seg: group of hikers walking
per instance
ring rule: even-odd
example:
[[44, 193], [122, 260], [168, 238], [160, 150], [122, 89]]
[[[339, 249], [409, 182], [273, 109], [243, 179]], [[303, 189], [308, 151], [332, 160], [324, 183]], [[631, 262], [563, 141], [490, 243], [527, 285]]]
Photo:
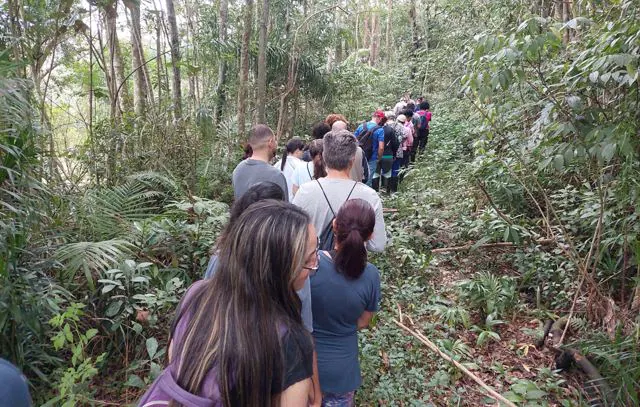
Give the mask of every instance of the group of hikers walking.
[[279, 161], [273, 165], [278, 141], [269, 126], [258, 125], [251, 129], [245, 158], [235, 168], [232, 178], [235, 199], [229, 221], [214, 247], [203, 279], [190, 286], [178, 306], [169, 337], [166, 367], [141, 398], [139, 406], [185, 406], [190, 407], [239, 406], [353, 406], [361, 375], [358, 354], [358, 330], [368, 327], [380, 305], [381, 295], [380, 272], [368, 259], [368, 252], [382, 252], [387, 242], [382, 201], [376, 190], [382, 185], [395, 192], [402, 172], [426, 146], [431, 116], [426, 100], [416, 104], [406, 96], [390, 111], [375, 110], [370, 121], [359, 124], [352, 134], [345, 116], [334, 113], [312, 128], [312, 140], [307, 146], [299, 137], [289, 140]]
[[381, 305], [380, 271], [368, 261], [368, 251], [382, 252], [387, 242], [382, 201], [377, 191], [382, 184], [394, 193], [403, 171], [426, 146], [431, 116], [428, 102], [415, 103], [405, 97], [391, 111], [376, 110], [369, 121], [359, 124], [352, 133], [344, 115], [332, 114], [312, 128], [312, 141], [307, 145], [299, 138], [289, 139], [279, 160], [272, 165], [277, 149], [277, 138], [267, 125], [258, 125], [251, 129], [245, 157], [234, 170], [232, 178], [235, 199], [229, 223], [218, 240], [203, 279], [190, 287], [179, 305], [170, 336], [169, 364], [142, 398], [140, 405], [151, 406], [163, 401], [185, 406], [352, 406], [361, 381], [358, 353], [358, 331], [368, 326]]

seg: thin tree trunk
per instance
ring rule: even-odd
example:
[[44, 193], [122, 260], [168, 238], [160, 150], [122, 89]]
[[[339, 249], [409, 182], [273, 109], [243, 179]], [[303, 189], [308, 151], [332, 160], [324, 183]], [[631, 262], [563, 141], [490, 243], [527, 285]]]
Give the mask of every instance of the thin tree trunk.
[[[193, 14], [194, 11], [192, 1], [185, 1], [185, 5], [187, 21], [187, 43], [192, 44], [191, 48], [190, 57], [194, 65], [197, 65], [196, 58], [197, 53], [195, 48], [196, 44], [193, 40], [194, 32], [195, 30]], [[197, 105], [196, 90], [196, 72], [188, 72], [188, 79], [189, 93], [188, 98], [193, 109]], [[187, 58], [189, 58], [189, 54], [187, 54]]]
[[172, 69], [173, 77], [172, 75], [173, 87], [172, 91], [174, 108], [174, 119], [179, 120], [182, 116], [182, 104], [181, 83], [180, 60], [179, 36], [173, 0], [166, 0], [167, 12], [167, 17], [169, 22], [170, 40], [170, 44]]
[[[224, 106], [226, 99], [226, 91], [225, 87], [227, 70], [227, 61], [222, 57], [219, 62], [218, 71], [218, 77], [215, 91], [216, 97], [216, 105], [214, 111], [214, 122], [217, 126], [221, 120]], [[221, 43], [225, 43], [227, 39], [228, 4], [228, 0], [220, 0], [219, 13], [219, 40]]]
[[135, 70], [134, 79], [134, 109], [137, 116], [144, 117], [146, 113], [147, 95], [147, 88], [145, 76], [142, 66], [144, 59], [142, 55], [142, 45], [140, 39], [140, 12], [139, 3], [129, 0], [124, 0], [125, 5], [129, 11], [130, 19], [130, 25], [133, 68]]
[[[105, 23], [107, 34], [107, 46], [109, 50], [109, 70], [112, 80], [113, 94], [118, 93], [118, 88], [124, 81], [125, 76], [124, 71], [124, 65], [116, 27], [117, 15], [117, 2], [114, 0], [104, 3]], [[121, 86], [117, 99], [112, 101], [112, 108], [119, 111], [111, 113], [116, 117], [120, 117], [121, 111], [130, 111], [132, 107], [132, 103], [128, 88], [125, 84]]]
[[156, 18], [156, 72], [157, 78], [158, 100], [158, 105], [161, 106], [162, 104], [162, 60], [161, 56], [163, 52], [162, 47], [162, 30], [161, 32], [163, 13], [159, 10], [155, 10]]
[[355, 33], [355, 49], [354, 66], [358, 63], [359, 50], [360, 45], [359, 44], [359, 40], [360, 32], [359, 34], [360, 26], [360, 19], [359, 4], [358, 0], [356, 0], [356, 12]]
[[386, 26], [385, 41], [386, 63], [388, 67], [391, 61], [391, 53], [392, 55], [391, 48], [391, 27], [392, 5], [392, 0], [387, 0], [387, 13]]
[[237, 111], [238, 130], [240, 138], [244, 138], [245, 134], [245, 120], [247, 103], [249, 64], [249, 49], [251, 36], [252, 26], [253, 0], [246, 0], [244, 15], [244, 23], [243, 30], [241, 51], [240, 70], [238, 90]]
[[[570, 3], [568, 0], [563, 0], [562, 3], [562, 18], [564, 23], [566, 24], [570, 19], [571, 14]], [[563, 41], [565, 45], [569, 43], [571, 37], [571, 33], [569, 28], [567, 27], [564, 32], [563, 39]]]
[[371, 28], [370, 45], [370, 49], [369, 62], [371, 66], [375, 65], [377, 60], [379, 48], [379, 21], [377, 13], [372, 13], [371, 18]]
[[266, 123], [266, 97], [267, 75], [266, 49], [267, 47], [267, 29], [269, 17], [269, 0], [262, 0], [262, 17], [260, 21], [259, 43], [258, 64], [257, 87], [257, 95], [256, 99], [257, 107], [257, 123], [263, 124]]
[[419, 48], [418, 36], [417, 21], [417, 15], [416, 0], [411, 0], [409, 12], [409, 16], [411, 27], [413, 48], [411, 68], [411, 79], [415, 79], [416, 73], [416, 62], [415, 58], [416, 52]]

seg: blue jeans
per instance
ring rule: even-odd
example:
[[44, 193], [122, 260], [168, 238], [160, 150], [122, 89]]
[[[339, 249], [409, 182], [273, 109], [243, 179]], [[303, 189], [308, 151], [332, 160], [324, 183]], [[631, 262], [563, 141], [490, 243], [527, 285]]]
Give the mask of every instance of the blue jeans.
[[378, 161], [377, 158], [375, 159], [369, 160], [368, 164], [369, 168], [369, 177], [366, 184], [371, 187], [373, 178], [380, 178], [380, 173], [376, 174], [376, 170]]
[[404, 158], [395, 158], [393, 163], [392, 170], [392, 177], [398, 177], [398, 176], [403, 159]]

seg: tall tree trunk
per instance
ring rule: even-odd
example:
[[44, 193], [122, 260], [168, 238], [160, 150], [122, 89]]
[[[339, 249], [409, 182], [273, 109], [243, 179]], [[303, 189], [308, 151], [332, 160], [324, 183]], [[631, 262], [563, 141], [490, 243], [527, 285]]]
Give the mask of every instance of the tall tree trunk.
[[115, 108], [119, 111], [113, 113], [116, 117], [120, 115], [121, 111], [130, 111], [133, 105], [127, 84], [123, 84], [125, 76], [124, 71], [124, 63], [117, 33], [117, 28], [116, 24], [117, 18], [117, 2], [113, 0], [108, 2], [104, 3], [105, 23], [107, 34], [107, 46], [109, 50], [109, 70], [112, 80], [113, 94], [117, 93], [117, 99], [112, 102], [117, 104], [111, 107]]
[[146, 112], [148, 96], [147, 93], [148, 89], [143, 65], [144, 61], [141, 39], [140, 18], [140, 10], [139, 3], [133, 0], [124, 0], [125, 5], [129, 11], [130, 17], [130, 24], [133, 70], [135, 70], [134, 79], [134, 109], [137, 116], [144, 117]]
[[387, 17], [386, 22], [385, 43], [385, 47], [386, 63], [388, 67], [391, 61], [392, 50], [391, 52], [391, 23], [392, 9], [393, 5], [392, 4], [392, 0], [387, 0]]
[[238, 108], [237, 112], [238, 122], [238, 129], [240, 137], [244, 139], [245, 133], [245, 121], [247, 101], [249, 65], [249, 49], [251, 36], [252, 26], [253, 0], [246, 0], [244, 15], [244, 19], [241, 52], [240, 69], [238, 91], [238, 97], [237, 104]]
[[263, 124], [266, 123], [266, 97], [267, 75], [266, 49], [267, 47], [267, 29], [269, 17], [269, 0], [262, 0], [262, 17], [260, 21], [259, 43], [258, 62], [257, 89], [257, 95], [256, 99], [257, 107], [257, 123]]
[[[21, 8], [19, 0], [8, 0], [10, 27], [13, 38], [18, 39], [22, 38], [22, 27], [20, 22], [22, 19], [20, 15]], [[13, 52], [14, 62], [22, 61], [24, 53], [22, 41], [18, 41], [13, 47]], [[22, 76], [26, 78], [26, 70], [23, 64], [22, 67], [18, 69]]]
[[370, 44], [369, 63], [372, 67], [375, 65], [377, 60], [379, 48], [379, 21], [377, 13], [372, 13], [371, 18], [371, 27]]
[[163, 85], [162, 78], [162, 59], [161, 55], [163, 54], [162, 39], [162, 26], [163, 12], [159, 10], [155, 10], [156, 20], [156, 67], [157, 83], [158, 101], [158, 105], [161, 106], [162, 102], [162, 89]]
[[172, 77], [173, 87], [172, 91], [174, 108], [174, 118], [177, 120], [182, 117], [182, 104], [181, 83], [180, 60], [179, 35], [178, 31], [174, 5], [173, 0], [166, 0], [167, 16], [169, 22], [170, 40], [170, 47], [172, 59]]
[[417, 15], [416, 0], [411, 0], [409, 12], [409, 16], [411, 27], [413, 48], [411, 68], [411, 79], [415, 79], [416, 73], [416, 60], [415, 56], [417, 51], [419, 48], [418, 34], [417, 21]]
[[[569, 0], [563, 0], [562, 3], [562, 17], [563, 21], [565, 24], [569, 21], [571, 17], [571, 13], [570, 4]], [[571, 30], [567, 27], [564, 32], [563, 39], [563, 41], [565, 45], [569, 43], [571, 36]]]
[[[196, 57], [197, 55], [196, 44], [193, 40], [195, 30], [194, 13], [193, 3], [188, 0], [185, 3], [187, 22], [187, 43], [192, 44], [190, 53], [185, 56], [191, 59], [194, 65], [197, 65]], [[196, 93], [196, 83], [197, 73], [191, 70], [188, 74], [188, 82], [189, 90], [188, 99], [192, 107], [195, 108], [198, 103]]]
[[[215, 93], [216, 95], [216, 103], [214, 111], [214, 122], [217, 126], [221, 119], [226, 98], [226, 91], [225, 87], [227, 70], [227, 64], [225, 59], [221, 58], [219, 62], [218, 71], [218, 76]], [[220, 0], [219, 11], [219, 39], [220, 43], [225, 43], [227, 39], [228, 4], [228, 0]]]

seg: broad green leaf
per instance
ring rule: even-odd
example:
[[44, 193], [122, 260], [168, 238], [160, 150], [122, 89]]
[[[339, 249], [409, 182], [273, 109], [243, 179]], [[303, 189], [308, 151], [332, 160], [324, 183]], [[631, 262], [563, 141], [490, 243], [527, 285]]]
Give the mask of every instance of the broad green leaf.
[[158, 342], [156, 338], [155, 337], [151, 337], [146, 340], [146, 348], [149, 358], [149, 359], [153, 359], [157, 351], [158, 347]]

